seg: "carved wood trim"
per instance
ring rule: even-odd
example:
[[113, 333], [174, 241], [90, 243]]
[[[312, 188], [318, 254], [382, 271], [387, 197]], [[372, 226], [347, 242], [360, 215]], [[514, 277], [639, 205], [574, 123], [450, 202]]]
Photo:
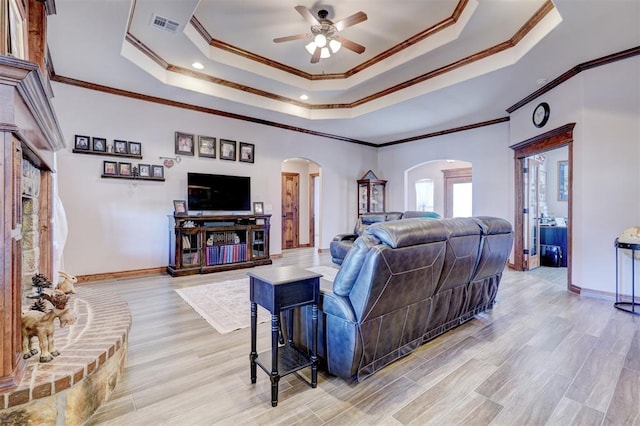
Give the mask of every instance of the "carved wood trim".
[[[170, 64], [160, 57], [129, 32], [131, 21], [131, 15], [129, 19], [128, 29], [125, 39], [165, 69], [174, 72], [260, 96], [313, 110], [336, 109], [351, 109], [447, 73], [464, 66], [491, 56], [513, 47], [545, 17], [554, 7], [552, 0], [547, 0], [531, 18], [508, 40], [401, 83], [395, 85], [348, 103], [330, 104], [307, 104], [294, 99], [285, 97], [237, 83], [215, 77]], [[213, 39], [201, 23], [194, 17], [190, 21], [196, 30], [210, 45], [252, 60], [309, 80], [319, 80], [342, 79], [347, 78], [391, 56], [455, 23], [469, 0], [460, 0], [456, 9], [451, 17], [431, 27], [399, 44], [366, 62], [344, 73], [321, 75], [313, 75], [287, 66], [221, 41]]]
[[436, 137], [444, 135], [473, 129], [492, 125], [510, 121], [510, 117], [503, 117], [501, 118], [495, 119], [463, 126], [461, 126], [449, 129], [415, 136], [407, 138], [400, 139], [395, 141], [388, 142], [377, 145], [378, 147], [382, 147], [405, 143], [414, 141]]
[[227, 118], [240, 120], [258, 124], [266, 125], [291, 131], [303, 133], [367, 146], [376, 147], [376, 144], [371, 143], [355, 139], [302, 128], [243, 115], [237, 114], [200, 106], [137, 93], [96, 84], [58, 75], [54, 75], [52, 81], [102, 92], [160, 104], [173, 107], [196, 111], [208, 114], [220, 116]]
[[[347, 71], [342, 73], [320, 74], [311, 74], [303, 71], [269, 59], [220, 40], [214, 39], [198, 19], [193, 15], [190, 22], [203, 39], [211, 46], [272, 67], [299, 77], [314, 81], [344, 79], [348, 78], [388, 58], [397, 54], [423, 40], [457, 23], [463, 11], [468, 5], [469, 0], [459, 0], [452, 14], [448, 17], [401, 42], [393, 46], [385, 51]], [[553, 6], [549, 0], [547, 2]]]
[[586, 70], [615, 62], [621, 60], [640, 55], [640, 46], [635, 47], [618, 52], [606, 56], [582, 63], [572, 68], [531, 94], [506, 109], [506, 112], [511, 113], [553, 89], [581, 72]]

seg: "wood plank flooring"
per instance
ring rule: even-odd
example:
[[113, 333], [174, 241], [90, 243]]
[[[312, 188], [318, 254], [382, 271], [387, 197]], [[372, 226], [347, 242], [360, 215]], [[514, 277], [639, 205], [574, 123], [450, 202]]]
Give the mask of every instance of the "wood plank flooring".
[[[98, 286], [106, 292], [118, 292], [129, 304], [133, 317], [126, 371], [111, 398], [87, 423], [93, 425], [232, 425], [257, 424], [352, 425], [357, 424], [516, 425], [640, 425], [640, 318], [615, 309], [611, 301], [576, 296], [565, 291], [563, 269], [542, 268], [526, 273], [506, 271], [494, 309], [422, 346], [416, 351], [358, 384], [320, 373], [315, 390], [299, 377], [309, 378], [308, 370], [281, 378], [278, 407], [271, 408], [269, 376], [258, 370], [258, 382], [252, 386], [249, 375], [249, 329], [243, 329], [221, 336], [179, 297], [174, 289], [247, 276], [247, 270], [229, 271], [215, 274], [175, 278], [165, 276], [103, 281], [84, 285]], [[313, 248], [287, 251], [274, 265], [296, 264], [304, 267], [331, 265], [329, 254], [316, 254]], [[269, 348], [269, 325], [259, 325], [258, 348]]]

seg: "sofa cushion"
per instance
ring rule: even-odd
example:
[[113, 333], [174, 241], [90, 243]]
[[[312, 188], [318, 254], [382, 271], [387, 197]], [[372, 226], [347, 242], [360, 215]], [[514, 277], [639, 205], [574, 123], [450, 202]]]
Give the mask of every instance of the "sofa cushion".
[[369, 252], [370, 248], [379, 243], [377, 239], [371, 236], [362, 236], [355, 240], [355, 241], [345, 257], [341, 267], [335, 277], [333, 287], [333, 292], [339, 296], [348, 296], [356, 280], [364, 262], [365, 258]]
[[433, 242], [446, 240], [448, 236], [448, 231], [442, 221], [434, 220], [426, 220], [418, 218], [412, 219], [405, 219], [398, 221], [385, 222], [384, 224], [373, 224], [365, 231], [364, 235], [369, 235], [374, 237], [381, 242], [393, 248], [405, 247]]

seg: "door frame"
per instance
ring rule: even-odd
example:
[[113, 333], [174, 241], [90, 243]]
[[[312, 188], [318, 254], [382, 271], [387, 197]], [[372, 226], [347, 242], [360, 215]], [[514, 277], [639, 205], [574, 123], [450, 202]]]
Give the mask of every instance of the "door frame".
[[315, 247], [315, 214], [316, 210], [315, 201], [315, 179], [319, 179], [319, 172], [309, 173], [309, 230], [309, 247]]
[[569, 166], [568, 183], [568, 213], [567, 236], [567, 289], [572, 292], [580, 294], [581, 288], [572, 284], [572, 233], [573, 223], [572, 212], [573, 190], [573, 130], [576, 123], [570, 123], [510, 146], [514, 150], [515, 181], [514, 260], [514, 270], [525, 271], [524, 244], [523, 218], [522, 214], [524, 207], [523, 180], [522, 159], [564, 146], [568, 146], [568, 162]]

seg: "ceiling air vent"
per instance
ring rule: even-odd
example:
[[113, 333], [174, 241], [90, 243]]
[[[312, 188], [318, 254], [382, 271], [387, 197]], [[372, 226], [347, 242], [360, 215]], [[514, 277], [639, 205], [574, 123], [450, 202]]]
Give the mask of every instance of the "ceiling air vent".
[[151, 26], [160, 29], [173, 33], [175, 33], [180, 25], [179, 23], [171, 20], [154, 14], [151, 21]]

